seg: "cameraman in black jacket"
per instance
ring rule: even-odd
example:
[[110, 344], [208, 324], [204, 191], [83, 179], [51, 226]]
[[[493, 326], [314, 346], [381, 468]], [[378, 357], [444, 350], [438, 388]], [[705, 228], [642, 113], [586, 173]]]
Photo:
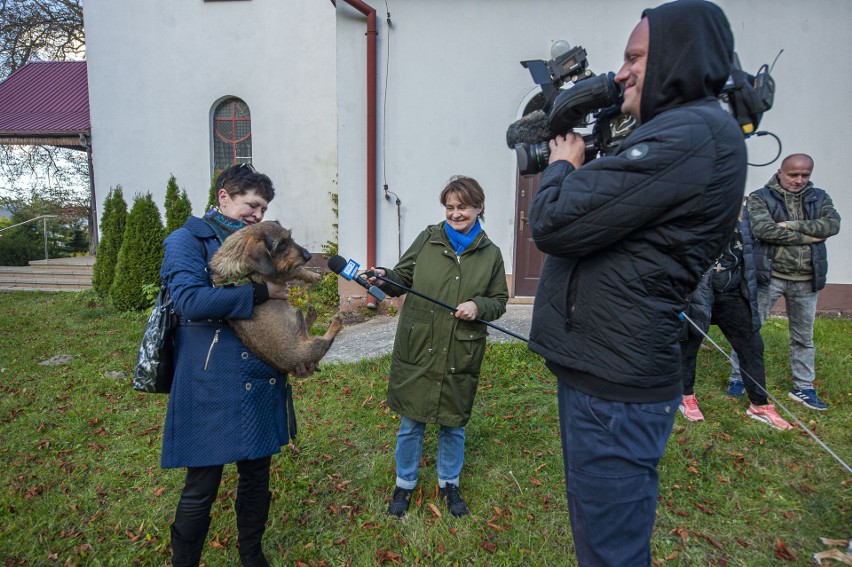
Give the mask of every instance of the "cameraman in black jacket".
[[616, 155], [599, 158], [584, 166], [584, 141], [574, 132], [550, 141], [551, 157], [531, 207], [530, 224], [537, 247], [547, 254], [535, 301], [529, 348], [542, 355], [558, 381], [558, 399], [569, 512], [579, 565], [648, 565], [659, 481], [656, 467], [663, 453], [682, 394], [678, 316], [699, 279], [723, 249], [736, 224], [746, 178], [746, 153], [742, 134], [736, 122], [716, 100], [733, 66], [733, 37], [725, 14], [714, 4], [700, 0], [681, 0], [646, 10], [628, 40], [623, 65], [615, 79], [625, 89], [622, 110], [641, 124], [621, 145]]

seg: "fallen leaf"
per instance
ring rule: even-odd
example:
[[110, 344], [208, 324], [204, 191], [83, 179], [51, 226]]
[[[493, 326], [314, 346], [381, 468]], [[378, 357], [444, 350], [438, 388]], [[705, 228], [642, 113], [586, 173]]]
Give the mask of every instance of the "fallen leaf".
[[402, 556], [398, 554], [388, 550], [382, 550], [377, 550], [376, 558], [378, 563], [381, 564], [389, 562], [400, 564], [402, 563]]
[[777, 539], [774, 549], [774, 554], [776, 558], [787, 561], [797, 561], [798, 559], [797, 555], [791, 550], [779, 539]]
[[429, 503], [427, 506], [431, 512], [434, 517], [439, 518], [441, 517], [441, 513], [437, 507], [434, 503]]
[[681, 526], [671, 531], [669, 535], [675, 535], [679, 536], [684, 543], [688, 542], [690, 538], [688, 531], [683, 524]]
[[715, 547], [721, 551], [725, 551], [724, 547], [717, 541], [712, 537], [696, 530], [692, 530], [693, 534], [697, 536], [702, 537], [705, 539]]
[[490, 553], [494, 553], [496, 551], [497, 547], [498, 546], [494, 543], [490, 542], [480, 542], [480, 547], [484, 549], [486, 551]]

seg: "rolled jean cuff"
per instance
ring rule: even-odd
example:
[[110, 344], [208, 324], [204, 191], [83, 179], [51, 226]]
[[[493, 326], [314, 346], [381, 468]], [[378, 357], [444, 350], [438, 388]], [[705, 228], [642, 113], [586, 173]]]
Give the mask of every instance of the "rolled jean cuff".
[[408, 490], [413, 490], [417, 484], [417, 480], [411, 481], [406, 480], [398, 477], [396, 479], [396, 486]]
[[438, 479], [438, 484], [441, 489], [445, 488], [447, 484], [452, 484], [456, 486], [459, 486], [459, 477], [456, 477], [452, 479]]

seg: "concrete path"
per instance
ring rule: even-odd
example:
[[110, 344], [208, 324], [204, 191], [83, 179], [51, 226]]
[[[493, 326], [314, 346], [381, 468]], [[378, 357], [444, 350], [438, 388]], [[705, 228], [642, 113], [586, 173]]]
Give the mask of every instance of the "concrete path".
[[[362, 359], [380, 356], [391, 352], [399, 317], [377, 316], [363, 323], [347, 326], [338, 334], [331, 348], [322, 360], [329, 362], [354, 362]], [[508, 304], [506, 313], [498, 320], [492, 323], [528, 338], [532, 312], [532, 305], [516, 304]], [[489, 340], [504, 342], [511, 341], [520, 342], [519, 340], [495, 329], [489, 327]]]

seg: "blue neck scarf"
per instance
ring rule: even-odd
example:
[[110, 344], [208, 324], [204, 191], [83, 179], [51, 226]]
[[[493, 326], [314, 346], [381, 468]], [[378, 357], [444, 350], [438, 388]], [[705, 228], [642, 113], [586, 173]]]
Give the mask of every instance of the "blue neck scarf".
[[222, 213], [216, 208], [211, 208], [202, 219], [214, 230], [219, 241], [222, 242], [235, 231], [245, 226], [242, 221], [227, 216]]
[[456, 256], [460, 256], [463, 251], [473, 242], [476, 237], [482, 230], [478, 219], [466, 235], [455, 230], [447, 223], [445, 223], [445, 231], [455, 251]]

